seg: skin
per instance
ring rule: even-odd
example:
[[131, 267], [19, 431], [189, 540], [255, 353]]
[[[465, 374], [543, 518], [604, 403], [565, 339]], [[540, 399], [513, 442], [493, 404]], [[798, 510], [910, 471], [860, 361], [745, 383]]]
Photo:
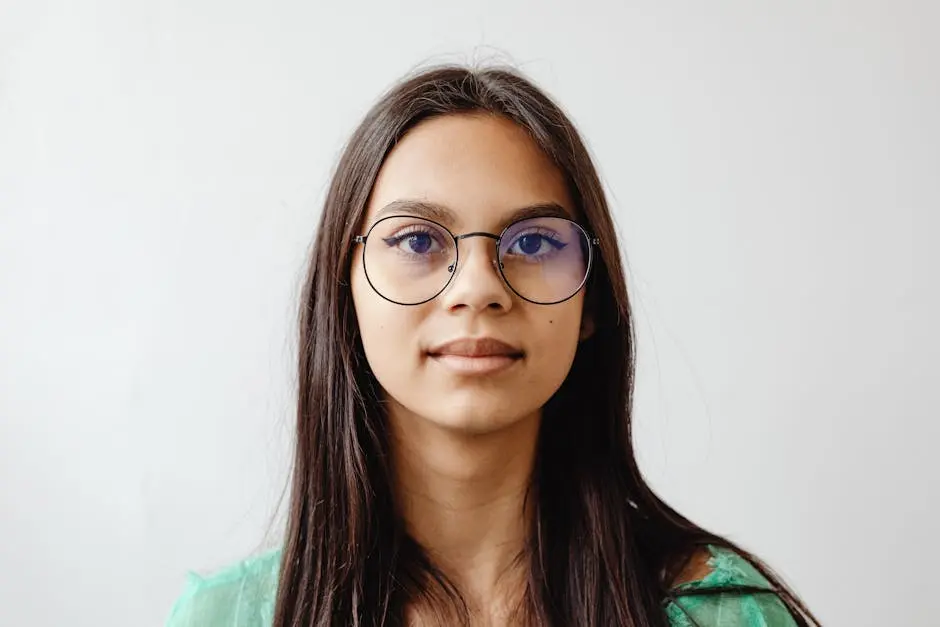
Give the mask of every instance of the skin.
[[[514, 625], [512, 612], [519, 602], [527, 566], [515, 560], [523, 548], [531, 512], [524, 510], [524, 499], [532, 471], [542, 407], [567, 377], [579, 343], [593, 333], [593, 322], [582, 291], [563, 303], [542, 306], [523, 300], [507, 287], [494, 266], [495, 242], [485, 238], [462, 239], [457, 274], [442, 294], [427, 303], [410, 307], [392, 303], [377, 295], [366, 279], [360, 254], [353, 255], [350, 286], [367, 360], [382, 389], [389, 420], [397, 502], [409, 531], [460, 589], [469, 605], [473, 625]], [[360, 233], [365, 235], [379, 212], [393, 202], [420, 200], [446, 206], [454, 219], [443, 224], [456, 234], [480, 231], [498, 234], [516, 208], [554, 202], [576, 217], [562, 174], [522, 129], [502, 118], [481, 114], [461, 114], [431, 119], [416, 126], [392, 149], [379, 174]], [[428, 349], [456, 338], [491, 336], [519, 347], [525, 356], [507, 370], [489, 375], [466, 375], [447, 370], [428, 356]], [[710, 572], [709, 553], [702, 551], [692, 556], [674, 584], [702, 579]], [[434, 625], [437, 621], [419, 608], [408, 608], [410, 625]]]
[[[396, 305], [380, 297], [367, 282], [360, 253], [353, 255], [351, 290], [367, 360], [382, 389], [389, 419], [397, 499], [408, 529], [459, 587], [470, 605], [475, 624], [503, 624], [520, 588], [523, 568], [512, 565], [524, 545], [528, 513], [523, 511], [523, 499], [532, 468], [542, 407], [560, 386], [570, 370], [579, 342], [590, 335], [593, 323], [585, 311], [583, 290], [562, 304], [540, 305], [524, 301], [507, 287], [494, 264], [495, 241], [483, 237], [460, 240], [458, 271], [444, 292], [425, 304], [411, 306]], [[401, 200], [423, 200], [447, 206], [455, 219], [444, 225], [456, 234], [481, 231], [498, 234], [515, 209], [539, 203], [557, 203], [575, 219], [575, 210], [561, 173], [522, 129], [504, 118], [482, 114], [461, 114], [430, 119], [413, 128], [389, 154], [377, 178], [360, 233], [365, 234], [383, 207]], [[428, 349], [455, 338], [492, 336], [521, 348], [525, 355], [506, 370], [494, 374], [474, 375], [455, 373], [428, 356]]]

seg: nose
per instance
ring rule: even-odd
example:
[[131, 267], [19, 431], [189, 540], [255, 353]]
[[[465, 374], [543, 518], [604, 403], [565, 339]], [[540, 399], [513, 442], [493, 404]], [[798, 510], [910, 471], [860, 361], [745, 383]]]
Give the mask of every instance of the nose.
[[508, 311], [512, 306], [512, 296], [497, 267], [495, 241], [486, 237], [460, 238], [455, 274], [444, 291], [439, 297], [444, 305], [450, 310], [465, 307], [475, 311], [481, 311], [490, 308]]

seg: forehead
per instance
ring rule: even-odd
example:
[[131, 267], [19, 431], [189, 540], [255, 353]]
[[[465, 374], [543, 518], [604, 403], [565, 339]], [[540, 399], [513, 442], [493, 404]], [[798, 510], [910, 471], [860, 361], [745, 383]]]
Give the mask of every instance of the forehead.
[[388, 156], [380, 171], [367, 209], [366, 224], [372, 223], [380, 211], [409, 205], [409, 201], [421, 201], [449, 209], [446, 225], [458, 229], [493, 229], [521, 207], [558, 206], [574, 220], [575, 214], [562, 173], [521, 127], [501, 117], [485, 114], [461, 114], [433, 118], [418, 125], [404, 136]]

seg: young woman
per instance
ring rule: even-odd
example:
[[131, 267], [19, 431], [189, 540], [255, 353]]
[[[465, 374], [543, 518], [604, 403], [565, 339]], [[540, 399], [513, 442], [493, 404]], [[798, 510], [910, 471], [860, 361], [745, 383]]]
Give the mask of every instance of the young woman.
[[809, 612], [756, 557], [678, 514], [650, 490], [637, 467], [630, 433], [634, 347], [631, 311], [615, 231], [599, 178], [579, 134], [560, 108], [528, 80], [511, 70], [442, 67], [408, 78], [384, 95], [355, 130], [338, 164], [322, 212], [301, 306], [297, 438], [289, 520], [283, 547], [204, 578], [192, 576], [168, 623], [171, 627], [484, 626], [622, 626], [779, 627], [817, 624]]

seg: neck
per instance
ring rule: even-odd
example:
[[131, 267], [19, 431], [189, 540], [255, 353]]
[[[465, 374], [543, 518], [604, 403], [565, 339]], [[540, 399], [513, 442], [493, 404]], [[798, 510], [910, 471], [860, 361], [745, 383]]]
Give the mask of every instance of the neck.
[[525, 499], [531, 478], [536, 450], [540, 415], [534, 414], [497, 433], [469, 435], [442, 428], [420, 417], [394, 411], [390, 418], [396, 501], [408, 531], [434, 562], [459, 588], [473, 613], [498, 613], [519, 600], [520, 586], [524, 584], [527, 564], [519, 559], [524, 550], [532, 512]]

